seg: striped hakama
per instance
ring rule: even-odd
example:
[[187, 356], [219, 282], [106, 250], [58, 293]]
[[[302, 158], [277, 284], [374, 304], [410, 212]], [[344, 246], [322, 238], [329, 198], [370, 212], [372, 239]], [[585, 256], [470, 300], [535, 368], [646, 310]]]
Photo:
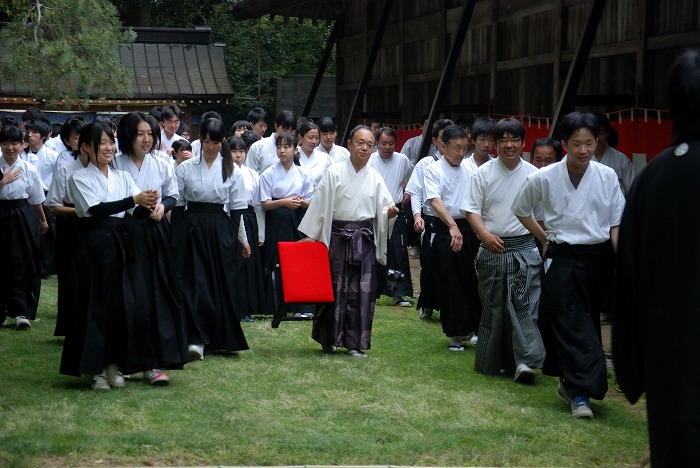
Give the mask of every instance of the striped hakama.
[[496, 255], [481, 245], [476, 258], [476, 270], [479, 283], [479, 295], [483, 304], [483, 310], [479, 327], [475, 361], [475, 370], [485, 375], [499, 375], [502, 370], [512, 373], [517, 365], [522, 363], [534, 368], [541, 368], [545, 355], [545, 350], [537, 324], [537, 317], [540, 294], [540, 274], [542, 261], [532, 235], [503, 237], [505, 252]]

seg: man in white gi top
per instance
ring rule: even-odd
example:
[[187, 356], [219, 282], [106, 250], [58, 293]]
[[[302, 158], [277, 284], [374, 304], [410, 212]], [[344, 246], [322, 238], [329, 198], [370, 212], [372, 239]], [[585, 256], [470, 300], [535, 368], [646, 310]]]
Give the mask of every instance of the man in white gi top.
[[426, 195], [435, 213], [431, 246], [431, 256], [433, 279], [443, 332], [451, 341], [448, 347], [449, 351], [464, 351], [463, 341], [471, 334], [476, 334], [481, 312], [481, 307], [476, 289], [468, 286], [476, 283], [474, 264], [474, 249], [477, 245], [470, 239], [474, 235], [464, 215], [460, 210], [460, 206], [469, 186], [471, 173], [470, 168], [464, 159], [468, 146], [468, 135], [464, 129], [455, 125], [450, 125], [443, 130], [441, 138], [437, 143], [443, 158], [428, 166], [425, 172], [425, 187]]
[[321, 241], [329, 247], [330, 266], [334, 293], [333, 310], [327, 310], [316, 317], [313, 328], [312, 338], [321, 344], [324, 352], [333, 352], [337, 346], [346, 348], [349, 355], [356, 357], [367, 357], [363, 350], [371, 348], [371, 330], [375, 305], [376, 263], [386, 264], [387, 238], [398, 210], [381, 176], [367, 164], [374, 145], [374, 136], [367, 126], [359, 126], [352, 130], [347, 145], [351, 155], [346, 161], [332, 165], [326, 172], [316, 188], [313, 199], [298, 228], [312, 240]]
[[[437, 309], [436, 294], [433, 286], [435, 282], [431, 268], [430, 255], [430, 246], [432, 235], [432, 225], [434, 217], [434, 212], [425, 194], [424, 171], [428, 166], [441, 158], [442, 155], [438, 149], [433, 155], [422, 158], [416, 163], [406, 188], [406, 192], [410, 195], [413, 228], [416, 233], [421, 234], [420, 245], [420, 295], [418, 299], [419, 318], [423, 320], [431, 320], [434, 309]], [[455, 125], [451, 119], [439, 119], [433, 125], [431, 131], [433, 140], [435, 143], [441, 138], [442, 132], [448, 125]]]
[[296, 118], [292, 112], [288, 111], [283, 111], [277, 115], [274, 125], [275, 131], [268, 137], [262, 138], [251, 145], [246, 158], [245, 165], [261, 174], [278, 160], [277, 151], [276, 139], [278, 135], [286, 133], [294, 135], [296, 127]]
[[164, 106], [161, 111], [159, 122], [162, 127], [160, 141], [160, 150], [166, 152], [172, 147], [172, 143], [177, 140], [185, 139], [176, 133], [180, 126], [183, 114], [179, 107], [174, 105]]
[[[521, 158], [525, 140], [525, 128], [519, 120], [507, 117], [496, 123], [494, 130], [498, 157], [483, 164], [473, 175], [461, 208], [481, 243], [476, 259], [476, 270], [479, 283], [479, 293], [483, 306], [475, 359], [475, 370], [485, 375], [498, 375], [504, 372], [515, 373], [515, 382], [531, 384], [535, 376], [531, 368], [541, 368], [546, 352], [537, 325], [537, 309], [539, 304], [541, 259], [534, 238], [511, 211], [512, 202], [529, 174], [538, 169]], [[537, 213], [536, 219], [541, 218], [541, 213]]]
[[608, 145], [608, 139], [613, 129], [608, 118], [603, 113], [597, 113], [593, 115], [598, 119], [599, 127], [597, 136], [598, 142], [594, 154], [594, 160], [613, 169], [617, 175], [625, 196], [626, 196], [630, 189], [635, 177], [635, 172], [633, 164], [627, 156], [616, 149]]
[[[401, 211], [398, 215], [389, 239], [386, 267], [382, 265], [378, 265], [379, 285], [378, 296], [382, 294], [392, 297], [392, 304], [407, 307], [412, 306], [403, 296], [412, 297], [413, 293], [407, 247], [409, 232], [409, 227], [405, 214]], [[370, 166], [380, 173], [393, 198], [395, 205], [401, 210], [404, 205], [410, 203], [410, 195], [404, 189], [411, 175], [413, 167], [407, 157], [403, 154], [395, 152], [396, 134], [392, 128], [382, 127], [376, 132], [377, 144], [377, 150], [371, 156], [369, 162]]]
[[[546, 351], [543, 374], [561, 377], [557, 393], [560, 399], [570, 404], [572, 415], [577, 418], [593, 418], [589, 398], [603, 399], [607, 390], [607, 367], [600, 336], [600, 311], [603, 305], [606, 291], [613, 280], [614, 250], [625, 201], [617, 176], [612, 169], [592, 160], [599, 125], [593, 115], [575, 112], [562, 118], [558, 131], [567, 154], [566, 159], [531, 173], [513, 203], [512, 210], [524, 225], [544, 245], [545, 265], [540, 301], [539, 324]], [[544, 229], [534, 218], [533, 211], [540, 202], [542, 204]]]

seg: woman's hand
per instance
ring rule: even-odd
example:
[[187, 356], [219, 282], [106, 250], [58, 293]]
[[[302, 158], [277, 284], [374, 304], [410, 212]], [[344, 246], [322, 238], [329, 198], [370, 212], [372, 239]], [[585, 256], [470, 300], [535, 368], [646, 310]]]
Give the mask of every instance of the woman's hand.
[[165, 208], [163, 204], [161, 203], [157, 203], [159, 204], [156, 204], [152, 212], [149, 217], [151, 219], [154, 221], [159, 222], [161, 221], [165, 213]]
[[146, 190], [138, 194], [133, 197], [135, 204], [142, 206], [152, 211], [154, 207], [158, 200], [158, 192], [155, 190]]

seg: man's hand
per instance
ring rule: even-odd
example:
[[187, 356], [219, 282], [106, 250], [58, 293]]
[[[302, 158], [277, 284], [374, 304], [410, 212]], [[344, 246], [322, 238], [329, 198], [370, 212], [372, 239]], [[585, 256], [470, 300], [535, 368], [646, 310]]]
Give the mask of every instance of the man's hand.
[[399, 214], [400, 210], [399, 209], [396, 205], [391, 205], [388, 209], [388, 218], [391, 219], [395, 217]]
[[489, 232], [480, 237], [481, 241], [489, 251], [495, 254], [502, 254], [504, 251], [504, 244], [503, 240], [499, 237]]
[[44, 235], [48, 230], [48, 224], [46, 220], [43, 220], [42, 222], [41, 220], [37, 229], [37, 233], [40, 235]]
[[242, 244], [242, 257], [245, 259], [249, 258], [251, 254], [251, 248], [248, 242], [246, 242]]
[[455, 224], [448, 228], [451, 236], [451, 248], [453, 252], [458, 252], [461, 250], [463, 243], [463, 237], [457, 225]]
[[420, 213], [414, 215], [414, 228], [415, 232], [420, 233], [424, 232], [425, 229], [425, 225], [424, 220], [420, 214]]

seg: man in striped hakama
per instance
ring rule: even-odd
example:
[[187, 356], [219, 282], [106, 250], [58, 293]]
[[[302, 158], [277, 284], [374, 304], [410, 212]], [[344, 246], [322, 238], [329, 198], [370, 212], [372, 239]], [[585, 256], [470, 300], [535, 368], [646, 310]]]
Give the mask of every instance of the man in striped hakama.
[[494, 129], [498, 157], [484, 164], [475, 172], [461, 208], [481, 242], [476, 259], [476, 266], [480, 297], [483, 305], [475, 359], [475, 370], [486, 375], [515, 372], [515, 382], [531, 384], [535, 377], [532, 368], [541, 368], [545, 355], [545, 349], [536, 323], [540, 292], [540, 270], [542, 262], [534, 238], [510, 210], [513, 201], [523, 183], [536, 168], [521, 158], [526, 132], [521, 122], [512, 118], [499, 120]]

